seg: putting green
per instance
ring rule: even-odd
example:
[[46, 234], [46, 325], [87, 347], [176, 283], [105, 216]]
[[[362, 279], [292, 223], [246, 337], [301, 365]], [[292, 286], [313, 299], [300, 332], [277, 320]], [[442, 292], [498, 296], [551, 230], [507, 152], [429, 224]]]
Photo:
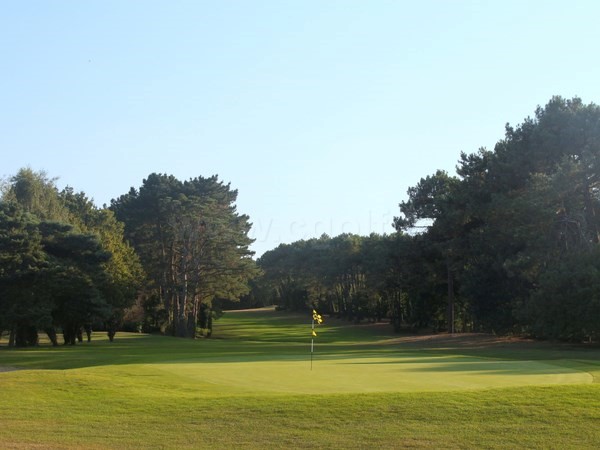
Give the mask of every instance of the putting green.
[[402, 357], [373, 358], [375, 357], [315, 360], [311, 371], [309, 361], [286, 360], [276, 361], [190, 363], [182, 364], [178, 363], [156, 364], [147, 369], [178, 378], [182, 385], [200, 385], [209, 386], [208, 390], [240, 394], [246, 392], [254, 394], [258, 392], [311, 394], [330, 393], [407, 392], [443, 391], [520, 386], [593, 383], [593, 377], [589, 373], [558, 365], [554, 362], [542, 361], [508, 361], [466, 357], [435, 357], [425, 356], [421, 358], [412, 356]]

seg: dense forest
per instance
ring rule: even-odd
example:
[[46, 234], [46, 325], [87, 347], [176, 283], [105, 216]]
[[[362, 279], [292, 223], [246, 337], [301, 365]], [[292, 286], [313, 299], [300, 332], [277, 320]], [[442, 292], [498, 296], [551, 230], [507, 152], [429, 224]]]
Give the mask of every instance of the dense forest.
[[455, 176], [440, 170], [421, 179], [400, 204], [392, 234], [326, 236], [280, 245], [255, 261], [249, 247], [250, 218], [236, 211], [237, 192], [214, 176], [181, 181], [170, 175], [150, 174], [141, 185], [101, 208], [69, 186], [61, 191], [45, 173], [24, 169], [4, 183], [0, 200], [0, 331], [6, 331], [11, 346], [37, 345], [39, 331], [45, 332], [56, 346], [61, 331], [66, 344], [74, 344], [95, 329], [105, 329], [111, 338], [123, 327], [190, 338], [211, 334], [212, 321], [222, 306], [234, 303], [247, 307], [276, 304], [280, 309], [305, 311], [309, 308], [357, 322], [389, 320], [394, 329], [514, 334], [573, 341], [600, 339], [600, 107], [574, 99], [553, 98], [517, 127], [506, 126], [505, 137], [491, 150], [483, 148], [472, 154], [460, 153]]
[[37, 345], [39, 330], [45, 330], [54, 345], [58, 345], [56, 328], [62, 330], [65, 343], [72, 344], [81, 339], [82, 329], [87, 331], [89, 340], [92, 324], [101, 319], [112, 340], [126, 308], [131, 305], [143, 279], [143, 271], [135, 251], [123, 240], [123, 227], [109, 210], [96, 208], [86, 196], [67, 188], [59, 192], [54, 182], [43, 173], [36, 173], [29, 169], [21, 169], [4, 189], [0, 209], [0, 330], [10, 330], [9, 344], [19, 346]]
[[57, 332], [62, 332], [65, 345], [82, 341], [84, 330], [89, 340], [92, 328], [106, 330], [112, 341], [118, 328], [126, 327], [192, 338], [203, 332], [210, 334], [213, 314], [211, 303], [214, 298], [235, 299], [249, 291], [247, 280], [256, 277], [258, 270], [248, 247], [252, 241], [247, 236], [250, 226], [247, 216], [238, 214], [234, 204], [238, 193], [214, 177], [193, 179], [182, 182], [171, 176], [151, 174], [139, 189], [135, 189], [113, 201], [110, 207], [97, 208], [85, 195], [68, 188], [59, 191], [54, 180], [48, 178], [45, 173], [22, 169], [4, 185], [0, 205], [0, 331], [9, 331], [9, 346], [29, 346], [38, 344], [38, 331], [45, 331], [54, 345], [58, 345]]
[[472, 154], [460, 153], [455, 177], [441, 170], [423, 178], [408, 190], [408, 199], [399, 204], [399, 215], [394, 219], [395, 234], [367, 236], [343, 235], [284, 244], [262, 256], [258, 263], [265, 273], [255, 290], [283, 308], [300, 309], [311, 303], [323, 312], [356, 321], [389, 318], [395, 329], [421, 329], [525, 334], [529, 336], [576, 341], [599, 339], [600, 329], [600, 108], [593, 104], [585, 105], [578, 97], [571, 100], [556, 97], [517, 127], [506, 126], [505, 136], [491, 151], [483, 148]]

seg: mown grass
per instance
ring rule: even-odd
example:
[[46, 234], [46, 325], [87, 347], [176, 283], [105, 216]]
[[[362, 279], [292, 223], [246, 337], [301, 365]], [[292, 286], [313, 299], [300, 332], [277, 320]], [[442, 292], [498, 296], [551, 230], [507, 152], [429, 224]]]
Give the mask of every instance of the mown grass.
[[216, 324], [215, 339], [191, 341], [144, 335], [119, 335], [112, 345], [100, 334], [92, 341], [72, 348], [0, 349], [0, 365], [26, 369], [0, 373], [0, 403], [3, 413], [0, 448], [420, 448], [596, 448], [600, 438], [600, 353], [597, 349], [575, 348], [539, 343], [494, 341], [486, 337], [447, 337], [419, 338], [391, 336], [386, 326], [356, 326], [330, 319], [319, 329], [313, 371], [309, 363], [310, 317], [265, 311], [228, 314]]

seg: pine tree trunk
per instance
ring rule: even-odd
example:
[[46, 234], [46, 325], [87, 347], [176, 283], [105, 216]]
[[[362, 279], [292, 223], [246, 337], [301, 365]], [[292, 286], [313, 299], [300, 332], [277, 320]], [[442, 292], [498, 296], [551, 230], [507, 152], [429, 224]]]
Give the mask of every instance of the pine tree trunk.
[[208, 312], [207, 323], [207, 336], [205, 337], [210, 338], [212, 335], [212, 320], [213, 322], [212, 316], [212, 312], [209, 308]]
[[58, 346], [58, 342], [57, 335], [56, 331], [54, 327], [49, 327], [45, 329], [45, 331], [48, 336], [54, 347]]
[[600, 242], [600, 238], [599, 231], [597, 225], [596, 212], [590, 192], [590, 187], [585, 183], [583, 192], [585, 212], [587, 225], [591, 239], [594, 244], [598, 244]]
[[111, 325], [108, 330], [108, 333], [107, 333], [109, 340], [109, 342], [113, 342], [116, 334], [116, 327]]
[[447, 312], [448, 332], [452, 334], [455, 332], [454, 325], [454, 311], [455, 307], [454, 302], [455, 302], [454, 295], [454, 280], [449, 261], [447, 261], [447, 269], [448, 299]]
[[16, 327], [14, 324], [11, 328], [9, 337], [9, 341], [8, 346], [11, 347], [15, 347], [16, 343]]
[[186, 337], [191, 338], [195, 338], [196, 336], [196, 323], [197, 323], [195, 314], [193, 312], [189, 312], [188, 314], [187, 321], [187, 333]]
[[177, 337], [181, 337], [183, 338], [187, 337], [188, 333], [187, 321], [186, 302], [187, 298], [183, 290], [180, 290], [178, 297], [176, 298], [177, 308], [176, 320], [174, 325], [175, 331], [174, 335]]
[[84, 325], [84, 330], [86, 334], [87, 340], [87, 342], [91, 342], [92, 331], [92, 327], [91, 324], [88, 324]]

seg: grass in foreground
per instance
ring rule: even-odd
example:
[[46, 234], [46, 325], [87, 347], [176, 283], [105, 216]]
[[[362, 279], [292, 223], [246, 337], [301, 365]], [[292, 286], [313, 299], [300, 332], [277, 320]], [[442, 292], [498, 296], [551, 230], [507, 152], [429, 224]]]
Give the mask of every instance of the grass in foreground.
[[4, 413], [0, 436], [1, 448], [342, 448], [464, 447], [511, 448], [517, 447], [594, 448], [600, 440], [600, 391], [599, 350], [560, 348], [545, 344], [494, 342], [489, 337], [421, 338], [390, 336], [387, 327], [373, 326], [354, 327], [331, 319], [320, 329], [313, 371], [309, 370], [308, 350], [310, 318], [269, 312], [228, 313], [215, 330], [218, 339], [191, 341], [149, 336], [123, 335], [113, 345], [102, 339], [72, 348], [0, 349], [0, 365], [21, 367], [28, 370], [0, 373], [0, 403]]

